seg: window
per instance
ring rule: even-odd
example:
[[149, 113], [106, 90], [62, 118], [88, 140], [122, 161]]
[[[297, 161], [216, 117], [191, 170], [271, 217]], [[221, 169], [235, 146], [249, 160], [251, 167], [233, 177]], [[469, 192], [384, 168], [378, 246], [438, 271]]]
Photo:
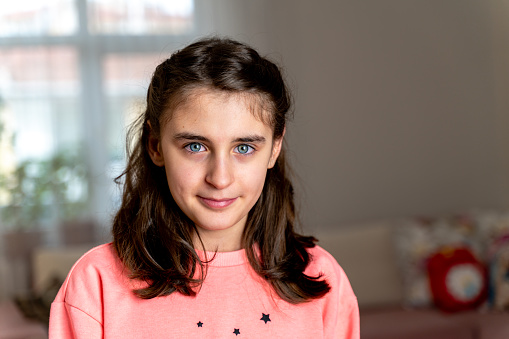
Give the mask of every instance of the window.
[[[112, 180], [124, 166], [125, 127], [143, 108], [143, 101], [153, 68], [175, 49], [180, 47], [205, 30], [197, 24], [197, 4], [192, 0], [16, 0], [0, 5], [0, 176], [7, 177], [25, 161], [43, 161], [63, 152], [76, 153], [87, 169], [88, 189], [74, 189], [74, 199], [86, 199], [86, 214], [102, 224], [109, 225], [112, 212], [119, 200], [119, 192]], [[50, 232], [61, 217], [57, 210], [38, 221], [40, 226]], [[0, 185], [0, 209], [12, 203], [12, 194]], [[58, 236], [48, 236], [48, 243], [58, 243]], [[48, 196], [44, 203], [50, 208], [53, 200]]]
[[4, 1], [0, 7], [0, 36], [6, 37], [25, 36], [50, 36], [71, 35], [76, 33], [78, 28], [78, 17], [74, 0], [47, 0], [43, 1], [35, 0], [17, 0], [15, 1]]
[[193, 26], [193, 2], [189, 0], [98, 0], [89, 0], [89, 8], [88, 26], [91, 33], [102, 34], [184, 34], [189, 32]]
[[[26, 47], [12, 47], [0, 49], [0, 91], [3, 101], [2, 114], [6, 131], [15, 134], [11, 144], [12, 148], [8, 154], [2, 153], [2, 158], [6, 156], [20, 160], [37, 157], [47, 157], [61, 144], [71, 145], [79, 142], [78, 111], [81, 86], [77, 69], [78, 57], [75, 49], [67, 46], [48, 47], [44, 46], [30, 46]], [[4, 158], [1, 163], [6, 163]]]

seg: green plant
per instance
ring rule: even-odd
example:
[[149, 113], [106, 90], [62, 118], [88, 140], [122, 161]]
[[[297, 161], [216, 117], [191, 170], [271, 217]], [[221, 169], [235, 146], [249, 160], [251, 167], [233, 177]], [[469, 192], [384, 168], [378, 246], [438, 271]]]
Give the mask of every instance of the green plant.
[[1, 220], [3, 225], [17, 229], [31, 229], [48, 220], [64, 220], [79, 217], [81, 212], [86, 208], [88, 194], [87, 173], [85, 165], [74, 153], [61, 151], [46, 159], [38, 160], [26, 160], [19, 163], [11, 173], [0, 173], [0, 191], [7, 202], [2, 208]]

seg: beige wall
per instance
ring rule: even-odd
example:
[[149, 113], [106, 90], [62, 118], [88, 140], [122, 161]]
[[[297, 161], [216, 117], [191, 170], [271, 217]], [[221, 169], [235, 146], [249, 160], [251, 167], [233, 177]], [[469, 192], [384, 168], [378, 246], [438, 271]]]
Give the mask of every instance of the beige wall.
[[508, 205], [509, 187], [509, 1], [489, 0], [490, 12], [490, 23], [492, 40], [493, 58], [492, 71], [494, 79], [495, 109], [495, 113], [497, 117], [497, 128], [496, 132], [499, 155], [499, 171], [501, 174], [501, 181], [500, 185], [501, 191], [501, 201], [506, 206]]
[[415, 215], [448, 213], [474, 208], [506, 207], [509, 203], [509, 162], [508, 63], [509, 9], [502, 1], [477, 1], [473, 0], [439, 1], [378, 0], [346, 1], [269, 0], [236, 8], [235, 22], [223, 17], [225, 25], [217, 31], [248, 41], [285, 65], [295, 94], [296, 109], [294, 122], [290, 126], [288, 136], [294, 166], [302, 183], [298, 189], [303, 220], [309, 229], [323, 229], [361, 220]]

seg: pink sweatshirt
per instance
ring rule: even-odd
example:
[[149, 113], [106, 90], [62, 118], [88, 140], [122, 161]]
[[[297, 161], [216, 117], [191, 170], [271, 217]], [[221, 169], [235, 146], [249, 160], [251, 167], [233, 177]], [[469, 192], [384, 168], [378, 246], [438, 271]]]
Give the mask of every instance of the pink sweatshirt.
[[218, 253], [209, 266], [206, 278], [196, 297], [184, 296], [178, 293], [147, 300], [140, 299], [132, 293], [132, 289], [144, 286], [141, 282], [129, 279], [111, 244], [107, 244], [95, 248], [84, 255], [73, 267], [52, 305], [49, 332], [49, 339], [66, 338], [220, 338], [338, 338], [359, 339], [359, 319], [357, 301], [345, 273], [330, 254], [318, 246], [309, 250], [312, 260], [304, 273], [314, 276], [322, 271], [332, 290], [322, 298], [302, 304], [294, 305], [280, 299], [266, 282], [253, 271], [247, 260], [244, 250]]

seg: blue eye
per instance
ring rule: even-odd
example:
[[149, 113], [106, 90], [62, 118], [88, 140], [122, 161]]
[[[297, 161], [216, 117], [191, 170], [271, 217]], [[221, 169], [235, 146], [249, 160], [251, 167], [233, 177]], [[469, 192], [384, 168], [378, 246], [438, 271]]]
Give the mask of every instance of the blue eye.
[[236, 147], [238, 153], [243, 154], [249, 154], [253, 152], [254, 150], [254, 148], [248, 145], [244, 144], [243, 144]]
[[203, 145], [199, 144], [201, 143], [191, 143], [186, 146], [185, 148], [192, 152], [196, 153], [202, 151]]

